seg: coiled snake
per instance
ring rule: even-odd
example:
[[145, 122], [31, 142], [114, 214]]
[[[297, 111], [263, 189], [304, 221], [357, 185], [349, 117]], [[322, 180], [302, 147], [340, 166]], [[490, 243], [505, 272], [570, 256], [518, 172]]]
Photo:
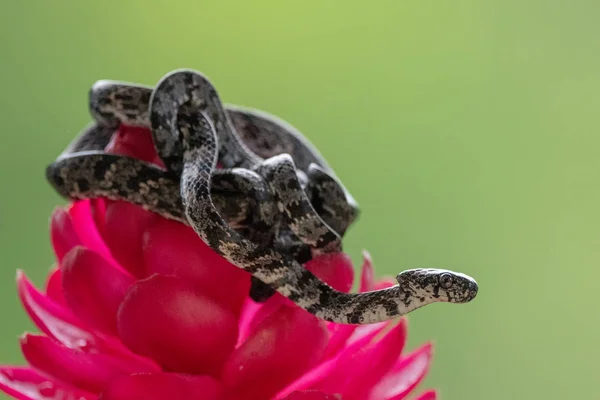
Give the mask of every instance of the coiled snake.
[[[205, 109], [220, 123], [220, 136], [223, 142], [220, 162], [225, 168], [214, 172], [212, 193], [214, 202], [229, 224], [254, 241], [293, 255], [298, 262], [305, 262], [320, 254], [341, 251], [341, 237], [358, 214], [358, 205], [336, 177], [322, 156], [295, 128], [270, 114], [238, 106], [230, 105], [223, 107], [213, 86], [206, 78], [200, 76]], [[121, 82], [104, 80], [96, 83], [90, 91], [90, 111], [96, 122], [83, 131], [47, 170], [47, 178], [62, 196], [78, 199], [100, 197], [128, 201], [172, 219], [187, 223], [179, 195], [182, 153], [181, 144], [165, 141], [166, 133], [158, 129], [152, 131], [157, 152], [166, 166], [166, 171], [133, 158], [107, 154], [103, 150], [120, 124], [145, 127], [150, 127], [149, 101], [152, 91], [149, 87]], [[287, 173], [296, 188], [293, 194], [287, 189], [287, 196], [282, 195], [280, 188], [268, 186], [275, 182], [269, 174], [266, 181], [251, 170], [236, 167], [260, 168], [263, 158], [288, 152], [301, 170], [274, 171], [264, 170], [265, 174]], [[264, 300], [274, 293], [258, 280], [253, 278], [251, 296], [258, 301]]]
[[[391, 319], [433, 302], [466, 303], [476, 296], [478, 288], [476, 282], [468, 276], [447, 270], [425, 269], [406, 270], [397, 276], [398, 285], [378, 291], [354, 294], [338, 292], [317, 278], [302, 266], [293, 253], [268, 245], [264, 238], [244, 235], [233, 229], [228, 220], [235, 214], [218, 195], [220, 188], [232, 187], [252, 203], [247, 207], [257, 214], [251, 224], [255, 232], [269, 231], [276, 214], [271, 207], [275, 204], [281, 213], [285, 226], [315, 253], [337, 251], [341, 248], [339, 232], [330, 227], [337, 223], [342, 234], [357, 214], [354, 201], [323, 162], [319, 165], [314, 152], [308, 151], [312, 163], [301, 162], [303, 156], [280, 154], [265, 160], [250, 151], [240, 140], [227, 114], [237, 111], [225, 111], [213, 87], [203, 75], [191, 70], [177, 70], [164, 77], [153, 91], [139, 86], [126, 86], [113, 83], [101, 85], [92, 91], [92, 99], [113, 99], [108, 102], [99, 101], [92, 107], [102, 124], [93, 125], [78, 138], [47, 171], [48, 178], [60, 193], [73, 199], [103, 196], [130, 201], [163, 215], [189, 224], [210, 247], [232, 263], [318, 317], [330, 321], [353, 324], [372, 323]], [[156, 148], [167, 168], [166, 172], [154, 166], [131, 158], [103, 153], [99, 150], [118, 121], [147, 126], [149, 120]], [[326, 204], [331, 198], [322, 198], [324, 206], [320, 215], [308, 195], [319, 191], [316, 181], [334, 183], [334, 191], [345, 200], [345, 204]], [[331, 216], [341, 209], [346, 218], [327, 224], [325, 215]], [[114, 95], [125, 100], [119, 109]], [[221, 164], [226, 170], [217, 170], [217, 163]], [[103, 112], [107, 103], [111, 112]]]

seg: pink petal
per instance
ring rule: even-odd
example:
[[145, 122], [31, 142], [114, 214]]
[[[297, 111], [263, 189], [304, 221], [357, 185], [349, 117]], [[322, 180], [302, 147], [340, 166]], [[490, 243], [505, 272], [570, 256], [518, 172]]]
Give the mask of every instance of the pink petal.
[[436, 400], [437, 398], [437, 392], [434, 390], [428, 390], [415, 399], [416, 400]]
[[376, 385], [400, 357], [402, 351], [406, 343], [407, 331], [406, 319], [402, 319], [399, 323], [386, 332], [379, 340], [373, 342], [357, 353], [347, 368], [339, 368], [340, 374], [337, 379], [332, 379], [330, 387], [341, 388], [344, 399], [349, 399], [364, 400], [372, 387]]
[[252, 323], [259, 310], [262, 306], [262, 303], [257, 303], [248, 297], [245, 300], [242, 306], [239, 318], [238, 325], [238, 339], [236, 344], [236, 348], [248, 338], [250, 334], [252, 327]]
[[66, 301], [64, 297], [62, 285], [62, 273], [59, 268], [53, 268], [48, 276], [46, 283], [46, 293], [48, 297], [60, 304], [65, 305]]
[[137, 374], [120, 378], [112, 382], [98, 399], [103, 400], [129, 400], [134, 399], [155, 400], [187, 400], [192, 399], [215, 400], [222, 399], [223, 388], [219, 381], [209, 376], [195, 376], [172, 373], [153, 373], [149, 374]]
[[385, 277], [375, 282], [375, 286], [373, 290], [378, 290], [387, 288], [393, 286], [397, 285], [397, 281], [393, 278], [389, 277]]
[[[237, 314], [248, 295], [250, 284], [250, 274], [236, 267], [217, 254], [205, 244], [191, 228], [180, 223], [162, 218], [158, 218], [147, 230], [143, 236], [143, 254], [146, 273], [146, 277], [156, 273], [163, 275], [171, 275], [179, 277], [193, 284], [198, 292], [213, 299], [220, 304], [228, 307]], [[225, 282], [227, 286], [227, 290], [222, 289]]]
[[125, 155], [149, 162], [154, 162], [159, 164], [159, 166], [163, 166], [162, 162], [157, 156], [150, 130], [146, 128], [121, 125], [114, 135], [111, 141], [106, 148], [105, 151], [112, 153]]
[[361, 279], [360, 283], [359, 292], [363, 292], [370, 291], [374, 290], [374, 270], [371, 256], [367, 251], [363, 251], [363, 262], [361, 274]]
[[328, 323], [328, 327], [331, 336], [326, 353], [326, 358], [330, 358], [342, 349], [374, 331], [378, 331], [388, 325], [388, 321], [383, 321], [385, 322], [365, 325], [349, 325], [332, 323]]
[[366, 325], [350, 325], [331, 323], [328, 324], [328, 328], [331, 336], [326, 353], [326, 358], [332, 357], [342, 349], [360, 339], [366, 335], [374, 331], [379, 330], [388, 325], [388, 321], [384, 322]]
[[92, 200], [75, 201], [70, 208], [69, 211], [74, 228], [84, 247], [90, 248], [100, 254], [109, 261], [114, 262], [109, 250], [104, 241], [99, 231], [94, 217], [92, 205]]
[[19, 297], [25, 309], [30, 316], [32, 320], [41, 331], [54, 338], [69, 348], [80, 349], [84, 351], [110, 354], [119, 358], [121, 363], [126, 363], [135, 369], [153, 367], [155, 364], [149, 360], [133, 354], [119, 342], [111, 338], [105, 337], [100, 337], [97, 333], [93, 333], [63, 305], [56, 302], [39, 292], [27, 279], [22, 271], [17, 272], [17, 284]]
[[96, 227], [97, 232], [100, 236], [100, 238], [104, 243], [105, 221], [105, 216], [107, 204], [110, 200], [103, 198], [96, 199], [90, 199], [90, 213]]
[[363, 325], [358, 325], [353, 332], [346, 342], [346, 347], [350, 346], [358, 341], [362, 341], [365, 336], [371, 336], [375, 332], [377, 333], [388, 330], [395, 325], [394, 322], [386, 321], [378, 323]]
[[378, 325], [377, 329], [371, 330], [350, 344], [335, 356], [321, 363], [310, 370], [279, 392], [277, 398], [284, 397], [297, 390], [316, 389], [319, 384], [342, 365], [347, 360], [351, 358], [353, 354], [359, 351], [369, 343], [386, 325]]
[[117, 315], [118, 330], [123, 343], [136, 353], [152, 358], [171, 371], [219, 376], [224, 363], [234, 347], [238, 335], [236, 315], [210, 298], [200, 293], [188, 282], [179, 278], [155, 275], [133, 285], [122, 304]]
[[406, 341], [406, 324], [404, 320], [389, 329], [379, 340], [373, 341], [352, 353], [346, 353], [343, 358], [338, 359], [337, 367], [313, 387], [324, 392], [332, 393], [341, 392], [344, 399], [361, 400], [366, 398], [370, 388], [380, 380], [388, 371], [399, 357]]
[[139, 363], [135, 369], [118, 359], [107, 355], [87, 352], [68, 348], [45, 336], [25, 334], [21, 339], [21, 347], [24, 357], [31, 366], [59, 380], [93, 393], [99, 392], [116, 376], [138, 372], [150, 372], [154, 370]]
[[129, 271], [134, 276], [139, 278], [145, 276], [144, 265], [144, 259], [142, 250], [143, 234], [146, 229], [160, 217], [158, 215], [145, 210], [138, 206], [121, 201], [108, 203], [105, 216], [104, 237], [113, 257], [117, 260], [119, 264]]
[[83, 328], [82, 323], [67, 309], [62, 305], [58, 304], [35, 289], [22, 271], [17, 271], [17, 279], [18, 293], [24, 307], [38, 328], [48, 335], [53, 337], [70, 347], [78, 347], [80, 341], [93, 340], [93, 336]]
[[22, 400], [32, 400], [49, 399], [62, 400], [66, 399], [89, 400], [96, 399], [95, 395], [91, 394], [70, 386], [64, 383], [56, 381], [51, 378], [44, 376], [30, 368], [24, 367], [16, 367], [4, 366], [0, 368], [0, 389], [14, 398]]
[[91, 250], [79, 246], [74, 248], [64, 257], [62, 266], [63, 270], [63, 287], [66, 300], [72, 311], [82, 320], [88, 324], [108, 333], [116, 334], [116, 313], [129, 288], [134, 284], [135, 279], [121, 268], [114, 266], [97, 253]]
[[330, 338], [326, 352], [325, 358], [331, 357], [337, 353], [345, 346], [346, 342], [351, 336], [357, 327], [357, 325], [350, 325], [333, 323], [329, 323], [328, 326], [330, 333]]
[[354, 277], [354, 271], [351, 259], [346, 253], [333, 253], [320, 256], [308, 262], [304, 265], [306, 268], [335, 289], [344, 292], [349, 292], [352, 286]]
[[82, 244], [80, 239], [75, 230], [72, 219], [69, 213], [62, 208], [56, 208], [52, 214], [50, 224], [50, 233], [52, 245], [58, 262], [61, 262], [65, 254], [74, 247]]
[[281, 400], [340, 400], [342, 399], [341, 395], [337, 394], [328, 394], [316, 391], [298, 391], [292, 393], [288, 396]]
[[232, 354], [225, 367], [222, 379], [225, 385], [231, 388], [234, 393], [243, 394], [243, 398], [256, 399], [268, 398], [289, 383], [297, 376], [303, 373], [322, 359], [328, 341], [328, 332], [323, 322], [300, 308], [283, 306], [266, 318], [262, 322], [253, 335]]
[[243, 320], [240, 320], [239, 326], [240, 328], [237, 347], [246, 341], [260, 329], [263, 321], [283, 307], [296, 307], [293, 303], [286, 298], [278, 294], [276, 294], [263, 303], [256, 303], [248, 298], [248, 302], [255, 305], [255, 307], [250, 306], [246, 306], [246, 314], [250, 309], [252, 313], [251, 315], [245, 315]]
[[432, 355], [432, 345], [429, 343], [422, 346], [397, 362], [388, 373], [374, 388], [370, 395], [370, 399], [375, 400], [383, 399], [392, 400], [402, 400], [421, 382], [426, 375], [430, 366]]

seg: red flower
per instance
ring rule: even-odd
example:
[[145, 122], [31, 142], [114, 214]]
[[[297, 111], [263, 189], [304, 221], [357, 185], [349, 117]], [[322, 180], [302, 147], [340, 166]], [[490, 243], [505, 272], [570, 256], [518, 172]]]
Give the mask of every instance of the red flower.
[[[431, 357], [431, 345], [427, 344], [408, 354], [402, 354], [406, 339], [406, 320], [363, 326], [342, 325], [321, 321], [277, 294], [261, 305], [248, 298], [250, 276], [218, 256], [200, 240], [191, 228], [122, 202], [94, 200], [74, 202], [68, 209], [57, 209], [51, 219], [51, 237], [58, 265], [50, 274], [44, 291], [37, 290], [21, 271], [17, 277], [18, 292], [23, 305], [42, 334], [25, 334], [21, 339], [21, 348], [29, 367], [0, 366], [0, 389], [17, 399], [93, 399], [114, 400], [137, 399], [278, 399], [301, 400], [341, 399], [360, 400], [404, 399], [427, 374]], [[311, 261], [305, 266], [338, 290], [350, 291], [353, 281], [353, 267], [347, 255], [335, 254]], [[372, 262], [366, 254], [359, 283], [361, 292], [390, 285], [390, 281], [374, 282]], [[127, 129], [110, 148], [122, 151], [127, 148]], [[418, 400], [436, 400], [435, 391], [427, 391]]]

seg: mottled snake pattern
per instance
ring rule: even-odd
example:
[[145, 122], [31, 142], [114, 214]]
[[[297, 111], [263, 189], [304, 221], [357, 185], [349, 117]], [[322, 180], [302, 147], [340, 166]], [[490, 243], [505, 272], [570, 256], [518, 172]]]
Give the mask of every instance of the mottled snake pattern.
[[[417, 269], [404, 271], [397, 275], [398, 285], [386, 289], [363, 293], [344, 293], [334, 290], [301, 265], [309, 259], [324, 253], [341, 251], [341, 238], [358, 213], [357, 204], [315, 148], [295, 128], [268, 114], [236, 106], [223, 106], [212, 84], [201, 74], [192, 70], [176, 70], [166, 75], [154, 88], [112, 81], [99, 81], [90, 91], [90, 108], [95, 122], [86, 128], [47, 169], [47, 177], [56, 190], [65, 197], [76, 199], [102, 197], [128, 201], [191, 226], [205, 243], [233, 264], [251, 273], [258, 291], [264, 289], [266, 298], [275, 290], [319, 318], [340, 323], [361, 324], [378, 322], [398, 317], [432, 302], [466, 303], [476, 296], [478, 288], [474, 280], [466, 275], [442, 269]], [[150, 127], [156, 150], [167, 169], [129, 157], [107, 153], [103, 150], [120, 124]]]
[[[212, 84], [202, 77], [204, 105], [220, 123], [220, 136], [224, 144], [220, 162], [226, 168], [215, 172], [213, 183], [213, 200], [230, 224], [254, 240], [292, 254], [300, 262], [305, 262], [318, 255], [341, 250], [341, 237], [358, 214], [358, 204], [341, 184], [319, 152], [291, 125], [267, 113], [233, 105], [223, 106]], [[180, 143], [168, 141], [168, 134], [158, 129], [152, 131], [158, 154], [167, 167], [167, 172], [135, 159], [107, 154], [102, 151], [119, 125], [150, 127], [149, 102], [152, 89], [145, 86], [121, 82], [104, 80], [96, 83], [89, 92], [90, 111], [96, 122], [85, 130], [48, 169], [47, 174], [49, 180], [61, 195], [73, 198], [106, 197], [117, 200], [126, 200], [167, 217], [187, 223], [180, 200], [179, 191], [182, 152]], [[278, 175], [279, 181], [290, 180], [296, 188], [292, 196], [286, 196], [276, 189], [272, 192], [277, 198], [271, 197], [267, 183], [249, 170], [235, 167], [261, 167], [262, 159], [283, 153], [291, 154], [299, 170], [292, 168], [268, 172]], [[251, 296], [256, 300], [264, 300], [274, 293], [258, 280], [253, 278]], [[106, 168], [112, 168], [108, 176]]]

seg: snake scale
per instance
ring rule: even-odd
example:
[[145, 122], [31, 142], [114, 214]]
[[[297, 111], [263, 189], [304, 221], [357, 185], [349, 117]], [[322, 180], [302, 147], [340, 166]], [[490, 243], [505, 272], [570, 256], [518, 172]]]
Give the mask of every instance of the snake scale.
[[[176, 70], [166, 75], [154, 88], [111, 81], [101, 81], [92, 88], [90, 96], [91, 111], [96, 120], [47, 168], [47, 177], [58, 192], [66, 197], [79, 199], [97, 197], [126, 200], [167, 217], [190, 225], [207, 245], [236, 266], [247, 271], [270, 292], [276, 291], [319, 318], [344, 324], [364, 324], [389, 320], [433, 302], [466, 303], [476, 296], [479, 287], [472, 278], [456, 272], [438, 269], [414, 269], [401, 272], [397, 277], [398, 285], [386, 289], [363, 293], [345, 293], [334, 290], [301, 265], [312, 256], [341, 250], [341, 238], [359, 212], [356, 203], [315, 149], [292, 127], [268, 114], [233, 106], [223, 106], [212, 84], [200, 73], [190, 70]], [[152, 164], [103, 151], [114, 131], [121, 124], [150, 127], [157, 152], [166, 167], [166, 171]]]

